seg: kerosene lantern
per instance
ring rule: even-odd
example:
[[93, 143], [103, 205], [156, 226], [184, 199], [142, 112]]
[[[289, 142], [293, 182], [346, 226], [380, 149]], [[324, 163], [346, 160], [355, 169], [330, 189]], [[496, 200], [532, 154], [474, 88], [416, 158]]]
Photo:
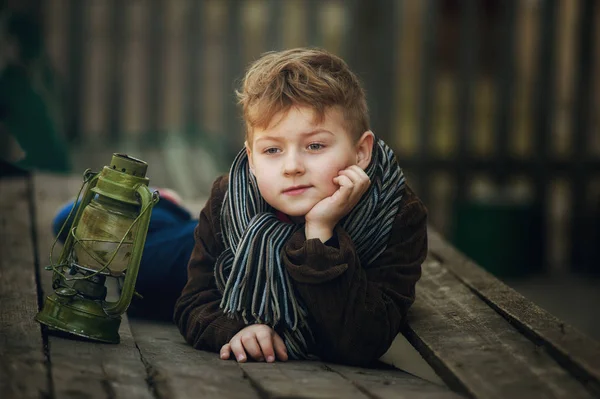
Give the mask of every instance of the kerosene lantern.
[[[128, 308], [132, 299], [153, 206], [158, 202], [159, 197], [157, 192], [152, 193], [148, 187], [149, 180], [146, 176], [147, 166], [145, 162], [123, 154], [113, 154], [110, 166], [105, 166], [99, 174], [87, 170], [84, 174], [84, 182], [78, 195], [86, 188], [77, 208], [77, 199], [70, 213], [77, 209], [71, 226], [69, 217], [61, 229], [70, 228], [58, 262], [53, 261], [53, 244], [50, 256], [50, 265], [45, 269], [53, 271], [53, 293], [46, 297], [42, 310], [35, 316], [37, 321], [53, 329], [93, 340], [118, 344], [121, 316]], [[118, 300], [107, 302], [107, 277], [122, 280], [122, 286]]]

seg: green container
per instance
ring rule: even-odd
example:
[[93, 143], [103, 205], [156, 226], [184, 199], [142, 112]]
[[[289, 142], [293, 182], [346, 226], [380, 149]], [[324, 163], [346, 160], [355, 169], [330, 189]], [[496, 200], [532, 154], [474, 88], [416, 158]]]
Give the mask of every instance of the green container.
[[481, 266], [498, 277], [517, 277], [537, 272], [543, 269], [543, 243], [540, 212], [530, 203], [520, 203], [516, 201], [504, 200], [469, 200], [456, 205], [453, 239], [455, 246]]

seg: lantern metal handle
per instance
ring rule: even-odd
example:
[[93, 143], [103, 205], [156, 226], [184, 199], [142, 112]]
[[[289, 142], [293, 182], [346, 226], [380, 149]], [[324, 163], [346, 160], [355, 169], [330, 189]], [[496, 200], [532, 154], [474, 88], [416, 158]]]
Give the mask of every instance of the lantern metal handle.
[[[72, 220], [77, 221], [80, 219], [84, 206], [77, 206], [77, 204], [86, 204], [91, 201], [95, 194], [91, 189], [96, 186], [99, 176], [99, 172], [92, 172], [91, 169], [87, 169], [83, 175], [83, 183], [77, 195], [72, 208], [66, 220], [70, 220], [73, 211], [77, 208], [74, 219]], [[50, 255], [50, 267], [53, 271], [53, 281], [60, 281], [65, 279], [65, 275], [57, 267], [62, 267], [67, 265], [68, 248], [70, 248], [73, 238], [72, 234], [68, 234], [64, 243], [58, 264], [55, 265], [53, 253], [59, 238], [67, 224], [65, 222], [56, 236], [51, 248]], [[85, 187], [85, 191], [80, 203], [79, 198]]]
[[120, 297], [117, 302], [104, 302], [103, 308], [107, 315], [116, 316], [123, 314], [129, 306], [135, 291], [134, 287], [136, 282], [142, 255], [142, 250], [145, 243], [147, 232], [151, 214], [150, 209], [158, 200], [158, 193], [152, 193], [148, 187], [144, 185], [139, 185], [134, 189], [141, 201], [141, 212], [138, 220], [136, 220], [137, 228], [136, 238], [131, 258], [129, 260], [127, 269]]

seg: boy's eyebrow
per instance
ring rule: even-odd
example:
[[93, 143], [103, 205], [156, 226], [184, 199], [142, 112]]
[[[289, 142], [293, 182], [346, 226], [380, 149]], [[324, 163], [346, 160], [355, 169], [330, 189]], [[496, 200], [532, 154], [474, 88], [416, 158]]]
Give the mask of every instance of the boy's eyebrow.
[[[326, 133], [332, 135], [334, 134], [328, 130], [324, 129], [316, 129], [311, 131], [302, 133], [300, 135], [304, 137], [306, 137], [322, 133]], [[269, 141], [267, 140], [276, 141], [280, 141], [282, 140], [282, 136], [274, 137], [276, 136], [263, 136], [257, 139], [256, 138], [256, 142], [263, 141]]]

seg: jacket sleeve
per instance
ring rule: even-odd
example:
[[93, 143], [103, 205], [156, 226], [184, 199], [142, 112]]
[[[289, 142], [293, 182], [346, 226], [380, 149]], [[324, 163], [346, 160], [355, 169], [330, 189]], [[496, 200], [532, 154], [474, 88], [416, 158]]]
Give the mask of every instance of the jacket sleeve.
[[210, 197], [199, 217], [199, 221], [194, 233], [195, 237], [195, 245], [188, 264], [188, 281], [175, 305], [174, 321], [187, 342], [197, 349], [209, 350], [218, 352], [222, 346], [226, 343], [240, 330], [245, 326], [243, 322], [227, 317], [219, 306], [222, 296], [216, 285], [214, 274], [214, 268], [217, 257], [224, 249], [220, 239], [219, 215], [227, 185], [227, 178], [221, 177], [214, 182]]
[[306, 240], [303, 230], [296, 232], [284, 249], [284, 260], [286, 267], [312, 318], [311, 322], [319, 356], [325, 360], [355, 365], [367, 365], [384, 354], [399, 331], [409, 308], [415, 299], [415, 285], [421, 275], [421, 265], [427, 254], [426, 208], [408, 187], [392, 229], [386, 250], [367, 268], [362, 268], [351, 237], [338, 225], [335, 231], [340, 247], [327, 246], [317, 239]]

